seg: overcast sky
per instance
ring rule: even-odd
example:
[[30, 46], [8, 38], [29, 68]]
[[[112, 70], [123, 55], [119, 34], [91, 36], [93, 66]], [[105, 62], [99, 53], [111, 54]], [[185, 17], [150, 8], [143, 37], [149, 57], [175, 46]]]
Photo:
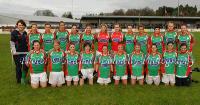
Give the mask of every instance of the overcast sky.
[[[138, 9], [139, 8], [147, 7], [147, 6], [151, 8], [156, 9], [160, 6], [164, 6], [163, 5], [167, 6], [176, 7], [178, 4], [178, 0], [0, 0], [0, 13], [14, 13], [32, 15], [36, 10], [41, 9], [49, 9], [53, 11], [56, 15], [60, 16], [66, 11], [72, 11], [73, 9], [73, 13], [74, 17], [81, 17], [81, 16], [86, 14], [87, 13], [93, 13], [108, 12], [112, 12], [113, 10], [122, 8], [123, 9], [134, 8]], [[184, 4], [182, 5], [188, 4], [194, 6], [195, 4], [198, 8], [199, 11], [200, 9], [200, 0], [179, 0], [180, 4]], [[73, 3], [73, 7], [72, 5]]]

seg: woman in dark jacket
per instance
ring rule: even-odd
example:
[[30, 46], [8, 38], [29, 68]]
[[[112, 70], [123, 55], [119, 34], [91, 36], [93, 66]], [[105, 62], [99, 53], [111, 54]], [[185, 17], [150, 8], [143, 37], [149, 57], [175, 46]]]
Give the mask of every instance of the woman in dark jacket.
[[21, 53], [24, 52], [28, 52], [27, 39], [27, 32], [25, 31], [26, 23], [22, 20], [18, 20], [16, 24], [16, 29], [11, 32], [11, 39], [10, 41], [12, 53], [16, 67], [16, 75], [17, 83], [23, 83], [24, 85], [25, 81], [25, 80], [28, 68], [24, 63], [26, 54], [20, 54], [21, 51]]

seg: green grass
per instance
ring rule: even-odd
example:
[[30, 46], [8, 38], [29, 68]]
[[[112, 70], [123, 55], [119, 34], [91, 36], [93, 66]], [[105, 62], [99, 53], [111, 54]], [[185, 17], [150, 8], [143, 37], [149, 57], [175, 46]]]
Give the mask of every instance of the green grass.
[[[11, 70], [11, 60], [9, 44], [10, 39], [9, 35], [0, 35], [0, 94], [0, 105], [8, 105], [6, 104], [13, 105], [53, 105], [60, 104], [58, 105], [71, 104], [133, 104], [140, 105], [144, 104], [153, 105], [199, 105], [200, 103], [200, 83], [193, 83], [191, 87], [166, 87], [163, 85], [157, 87], [155, 86], [147, 86], [149, 85], [141, 86], [134, 86], [134, 87], [129, 84], [126, 86], [118, 85], [120, 86], [115, 86], [111, 84], [107, 86], [101, 86], [97, 84], [93, 86], [85, 85], [82, 87], [78, 86], [78, 87], [73, 86], [69, 87], [64, 86], [60, 88], [53, 88], [49, 87], [44, 89], [40, 88], [35, 90], [30, 87], [30, 85], [22, 85], [16, 84], [15, 77], [15, 71], [13, 65], [13, 70]], [[193, 67], [197, 67], [200, 62], [200, 33], [194, 33], [195, 40], [196, 40], [194, 49], [194, 53], [195, 63]], [[192, 79], [200, 81], [200, 73], [195, 72]]]

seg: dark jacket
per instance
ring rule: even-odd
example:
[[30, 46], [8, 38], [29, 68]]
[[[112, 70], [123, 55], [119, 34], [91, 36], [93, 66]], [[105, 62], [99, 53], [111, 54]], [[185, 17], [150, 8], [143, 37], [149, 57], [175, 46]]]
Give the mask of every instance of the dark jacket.
[[11, 41], [15, 43], [16, 52], [27, 52], [28, 51], [27, 40], [27, 33], [25, 30], [22, 34], [17, 30], [15, 30], [11, 32]]

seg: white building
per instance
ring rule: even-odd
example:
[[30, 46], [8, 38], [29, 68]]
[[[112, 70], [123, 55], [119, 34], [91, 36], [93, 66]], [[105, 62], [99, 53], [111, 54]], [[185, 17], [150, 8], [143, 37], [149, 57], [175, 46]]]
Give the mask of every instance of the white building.
[[53, 25], [51, 26], [57, 26], [60, 21], [64, 21], [67, 24], [72, 24], [74, 23], [79, 24], [80, 22], [80, 20], [78, 20], [67, 18], [56, 17], [40, 16], [25, 15], [19, 14], [14, 14], [0, 13], [0, 27], [5, 26], [3, 27], [10, 26], [15, 26], [16, 22], [20, 19], [22, 19], [26, 22], [27, 26], [30, 26], [31, 23], [35, 23], [38, 24], [39, 27], [44, 26], [45, 23], [47, 22], [51, 24]]

